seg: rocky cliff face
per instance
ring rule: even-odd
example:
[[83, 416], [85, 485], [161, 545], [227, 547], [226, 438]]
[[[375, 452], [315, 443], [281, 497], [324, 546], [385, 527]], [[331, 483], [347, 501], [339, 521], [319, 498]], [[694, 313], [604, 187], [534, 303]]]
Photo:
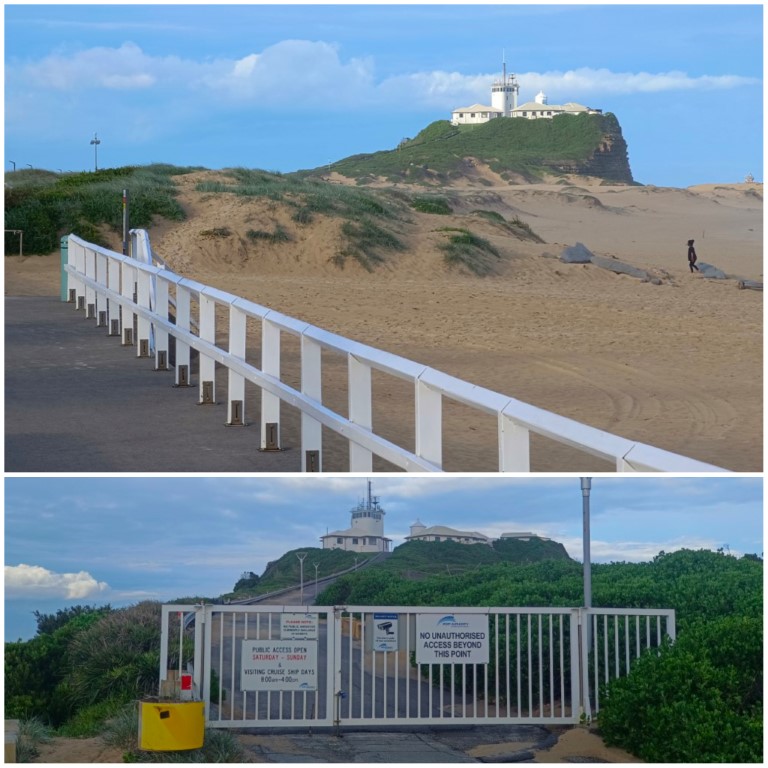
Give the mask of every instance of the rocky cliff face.
[[621, 128], [615, 117], [610, 114], [604, 116], [604, 132], [601, 140], [597, 148], [587, 160], [581, 162], [569, 164], [553, 164], [551, 168], [563, 173], [600, 177], [609, 182], [633, 184], [634, 182], [629, 164], [627, 144], [622, 134]]

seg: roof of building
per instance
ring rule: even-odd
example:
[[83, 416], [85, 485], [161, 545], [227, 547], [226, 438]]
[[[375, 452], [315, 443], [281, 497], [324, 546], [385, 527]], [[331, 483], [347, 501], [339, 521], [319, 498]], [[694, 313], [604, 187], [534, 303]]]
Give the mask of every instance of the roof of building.
[[391, 541], [387, 537], [363, 531], [359, 528], [349, 528], [344, 530], [332, 531], [320, 537], [321, 540], [325, 538], [334, 537], [344, 537], [369, 538], [373, 537]]
[[462, 531], [445, 526], [438, 525], [426, 528], [414, 536], [407, 536], [405, 539], [428, 536], [450, 536], [458, 538], [476, 538], [487, 542], [490, 538], [479, 532]]
[[539, 103], [534, 101], [530, 101], [516, 107], [512, 112], [525, 111], [555, 111], [582, 112], [591, 111], [591, 108], [574, 102], [568, 102], [562, 105], [555, 104]]
[[493, 112], [500, 113], [503, 111], [490, 106], [483, 105], [481, 104], [477, 103], [471, 106], [463, 107], [458, 107], [452, 110], [453, 113], [462, 112]]

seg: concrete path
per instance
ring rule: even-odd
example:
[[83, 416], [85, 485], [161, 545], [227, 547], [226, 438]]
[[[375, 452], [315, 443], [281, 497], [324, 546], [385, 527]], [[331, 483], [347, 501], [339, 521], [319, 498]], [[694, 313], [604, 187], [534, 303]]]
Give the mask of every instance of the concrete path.
[[[269, 472], [300, 471], [300, 451], [294, 448], [275, 453], [260, 452], [259, 421], [248, 413], [259, 405], [255, 390], [246, 401], [246, 420], [257, 422], [245, 427], [226, 427], [225, 372], [217, 369], [217, 405], [198, 405], [198, 387], [174, 388], [172, 372], [154, 372], [154, 360], [136, 357], [136, 347], [122, 347], [119, 338], [110, 337], [81, 311], [55, 297], [5, 297], [5, 472]], [[298, 416], [283, 415], [283, 446], [298, 446]], [[191, 381], [197, 383], [194, 361]]]

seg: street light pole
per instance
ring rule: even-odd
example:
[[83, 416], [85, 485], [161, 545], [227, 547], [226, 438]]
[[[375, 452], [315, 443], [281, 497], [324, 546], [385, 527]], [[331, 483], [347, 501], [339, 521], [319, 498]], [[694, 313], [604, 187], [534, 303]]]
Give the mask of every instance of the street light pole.
[[315, 602], [317, 601], [318, 589], [318, 575], [319, 563], [313, 563], [315, 570], [315, 593], [314, 591]]
[[11, 160], [7, 161], [10, 162], [13, 166], [13, 172], [15, 172], [16, 168], [16, 162]]
[[307, 553], [302, 552], [296, 554], [296, 555], [300, 562], [300, 604], [303, 605], [304, 604], [303, 593], [303, 564], [304, 560], [307, 556]]
[[93, 139], [89, 143], [94, 146], [94, 161], [95, 171], [98, 171], [97, 151], [98, 145], [102, 142], [98, 138], [96, 132]]
[[582, 477], [581, 480], [581, 487], [583, 499], [583, 570], [584, 604], [584, 608], [592, 608], [591, 564], [590, 518], [590, 502], [591, 478]]

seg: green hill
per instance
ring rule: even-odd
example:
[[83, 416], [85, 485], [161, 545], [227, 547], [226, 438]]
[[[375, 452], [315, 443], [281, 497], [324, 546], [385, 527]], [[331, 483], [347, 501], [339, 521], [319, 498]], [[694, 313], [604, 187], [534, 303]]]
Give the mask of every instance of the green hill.
[[305, 585], [313, 583], [315, 576], [314, 563], [318, 563], [317, 576], [321, 578], [355, 567], [356, 561], [359, 568], [370, 558], [374, 557], [376, 553], [359, 553], [333, 549], [324, 549], [313, 547], [302, 547], [285, 553], [279, 559], [269, 562], [261, 576], [252, 579], [242, 578], [236, 583], [231, 594], [222, 597], [239, 598], [264, 594], [300, 584], [301, 574], [301, 563], [297, 555], [305, 552], [303, 572]]
[[[483, 124], [454, 126], [447, 120], [436, 121], [425, 128], [415, 138], [405, 140], [395, 149], [351, 156], [333, 164], [333, 171], [363, 183], [381, 177], [391, 181], [428, 182], [445, 182], [467, 175], [468, 163], [481, 162], [504, 179], [519, 177], [528, 182], [540, 181], [545, 176], [568, 174], [596, 176], [612, 182], [633, 183], [627, 155], [627, 146], [617, 119], [609, 114], [560, 115], [552, 119], [533, 120], [521, 119], [496, 119]], [[314, 175], [324, 171], [324, 167], [310, 173]]]

